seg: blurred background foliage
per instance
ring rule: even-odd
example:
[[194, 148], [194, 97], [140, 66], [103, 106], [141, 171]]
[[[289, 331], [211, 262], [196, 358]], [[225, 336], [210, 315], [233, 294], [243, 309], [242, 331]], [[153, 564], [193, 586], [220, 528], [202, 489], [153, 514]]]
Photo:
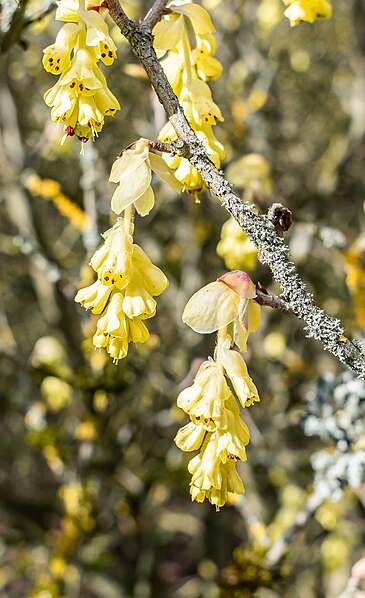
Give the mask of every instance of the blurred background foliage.
[[[109, 170], [118, 152], [140, 136], [154, 138], [164, 122], [164, 114], [126, 43], [112, 26], [119, 58], [108, 70], [108, 85], [121, 102], [122, 112], [106, 124], [97, 142], [86, 144], [83, 156], [74, 138], [60, 146], [62, 131], [51, 122], [42, 95], [56, 80], [41, 67], [42, 49], [53, 41], [59, 27], [48, 4], [35, 0], [20, 4], [21, 18], [2, 39], [0, 98], [1, 114], [0, 277], [0, 410], [0, 596], [49, 598], [192, 597], [311, 597], [361, 596], [364, 562], [351, 567], [364, 556], [364, 469], [365, 439], [363, 413], [365, 389], [313, 340], [306, 339], [302, 324], [294, 318], [263, 309], [261, 326], [250, 342], [248, 367], [262, 398], [245, 416], [252, 433], [247, 462], [240, 466], [247, 493], [217, 513], [211, 505], [190, 503], [187, 457], [174, 446], [173, 437], [186, 418], [175, 406], [177, 392], [190, 383], [201, 359], [212, 353], [215, 338], [199, 336], [181, 324], [181, 313], [188, 298], [201, 286], [231, 268], [246, 268], [253, 280], [278, 293], [268, 270], [260, 265], [251, 246], [234, 224], [226, 224], [216, 253], [226, 212], [205, 192], [199, 205], [188, 195], [177, 196], [156, 181], [157, 208], [147, 217], [136, 221], [136, 240], [169, 277], [170, 287], [158, 300], [158, 315], [148, 323], [152, 339], [131, 348], [127, 358], [116, 365], [92, 348], [93, 318], [72, 301], [78, 288], [93, 281], [87, 261], [111, 222]], [[296, 263], [321, 307], [343, 320], [350, 333], [361, 340], [365, 325], [364, 225], [365, 89], [365, 0], [335, 0], [332, 20], [290, 28], [280, 0], [203, 0], [217, 27], [218, 57], [224, 64], [223, 78], [211, 84], [214, 96], [226, 119], [215, 131], [227, 148], [226, 172], [245, 198], [263, 212], [276, 200], [292, 209], [295, 221], [287, 236]], [[148, 2], [123, 2], [129, 15], [136, 18], [149, 10]], [[3, 30], [11, 4], [3, 1]]]

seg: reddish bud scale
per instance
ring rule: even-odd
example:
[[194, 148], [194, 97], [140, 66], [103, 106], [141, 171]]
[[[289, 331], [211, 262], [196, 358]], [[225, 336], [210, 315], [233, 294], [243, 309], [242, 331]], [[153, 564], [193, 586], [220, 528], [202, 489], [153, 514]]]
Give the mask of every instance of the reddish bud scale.
[[252, 299], [256, 297], [256, 288], [253, 282], [247, 273], [240, 270], [236, 270], [227, 273], [217, 279], [220, 282], [224, 283], [241, 297], [247, 299]]

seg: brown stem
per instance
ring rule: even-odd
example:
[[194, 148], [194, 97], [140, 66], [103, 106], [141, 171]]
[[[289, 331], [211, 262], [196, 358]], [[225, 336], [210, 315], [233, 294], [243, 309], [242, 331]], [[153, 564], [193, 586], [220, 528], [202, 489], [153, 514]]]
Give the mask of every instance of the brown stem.
[[270, 307], [278, 310], [284, 313], [289, 313], [293, 311], [290, 306], [285, 300], [280, 297], [270, 293], [264, 293], [257, 289], [255, 300], [259, 305]]
[[150, 140], [148, 144], [149, 148], [149, 149], [172, 154], [176, 152], [175, 151], [173, 145], [169, 143], [165, 143], [157, 140], [156, 141], [152, 141]]
[[258, 247], [260, 261], [271, 269], [274, 278], [282, 288], [282, 297], [296, 316], [304, 320], [306, 324], [305, 330], [308, 336], [320, 341], [325, 349], [332, 353], [338, 360], [349, 367], [360, 377], [365, 377], [365, 356], [356, 344], [346, 339], [341, 322], [327, 314], [314, 303], [312, 295], [307, 292], [305, 282], [299, 277], [294, 264], [290, 261], [289, 248], [266, 216], [255, 214], [248, 205], [243, 203], [240, 197], [235, 193], [221, 171], [210, 161], [203, 146], [190, 126], [175, 94], [158, 60], [152, 44], [151, 30], [143, 23], [139, 26], [127, 17], [120, 5], [119, 0], [108, 0], [110, 15], [128, 41], [145, 70], [168, 117], [182, 143], [185, 156], [198, 171], [212, 194], [217, 197], [236, 220], [251, 240]]

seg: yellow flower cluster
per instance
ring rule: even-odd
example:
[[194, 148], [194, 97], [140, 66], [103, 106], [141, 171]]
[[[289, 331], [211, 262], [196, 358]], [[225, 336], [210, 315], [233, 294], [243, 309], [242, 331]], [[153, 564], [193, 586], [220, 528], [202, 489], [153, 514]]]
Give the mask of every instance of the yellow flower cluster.
[[332, 7], [329, 0], [283, 0], [288, 7], [283, 14], [289, 19], [291, 26], [295, 26], [304, 21], [311, 23], [317, 20], [329, 19], [332, 15]]
[[[190, 485], [192, 499], [202, 503], [206, 497], [218, 509], [227, 502], [229, 492], [239, 494], [244, 493], [244, 486], [236, 470], [236, 462], [246, 460], [246, 449], [250, 436], [247, 426], [240, 416], [240, 411], [235, 395], [244, 409], [259, 400], [257, 389], [249, 375], [245, 362], [241, 354], [231, 348], [235, 342], [241, 350], [246, 348], [248, 335], [257, 328], [259, 321], [259, 306], [252, 300], [255, 296], [255, 287], [246, 273], [238, 271], [228, 273], [216, 281], [205, 286], [190, 299], [184, 311], [183, 320], [196, 331], [206, 333], [218, 330], [218, 342], [216, 347], [214, 360], [210, 358], [201, 365], [192, 385], [181, 392], [176, 403], [189, 415], [191, 422], [179, 430], [175, 439], [177, 446], [184, 451], [200, 450], [199, 454], [190, 461], [188, 469], [192, 476]], [[227, 379], [234, 392], [228, 386]]]
[[143, 321], [154, 316], [156, 311], [156, 302], [153, 297], [161, 294], [168, 285], [167, 278], [159, 268], [153, 265], [142, 249], [134, 243], [130, 232], [131, 223], [127, 213], [124, 219], [120, 218], [114, 226], [103, 234], [105, 241], [102, 247], [98, 249], [91, 259], [90, 265], [98, 275], [98, 280], [93, 284], [80, 290], [74, 299], [93, 313], [101, 316], [97, 323], [97, 330], [93, 339], [94, 347], [99, 348], [105, 348], [116, 363], [127, 355], [129, 343], [145, 343], [149, 337], [149, 332]]
[[96, 252], [91, 259], [90, 265], [98, 275], [98, 280], [93, 284], [80, 290], [74, 299], [93, 313], [101, 316], [98, 321], [93, 343], [96, 348], [104, 347], [115, 363], [127, 355], [129, 343], [145, 343], [149, 337], [149, 332], [143, 321], [154, 316], [156, 311], [156, 302], [153, 297], [161, 294], [168, 287], [168, 280], [161, 270], [152, 263], [141, 248], [133, 242], [133, 208], [143, 217], [154, 207], [154, 195], [151, 185], [152, 170], [165, 182], [177, 191], [181, 191], [181, 185], [162, 158], [149, 150], [149, 140], [141, 138], [129, 146], [114, 163], [111, 170], [110, 181], [118, 184], [114, 192], [111, 203], [112, 210], [117, 214], [124, 213], [124, 218], [119, 218], [114, 226], [103, 234], [104, 244]]
[[61, 192], [61, 186], [58, 181], [51, 179], [42, 179], [37, 175], [33, 174], [33, 175], [28, 176], [25, 182], [26, 187], [33, 196], [40, 196], [47, 200], [51, 200], [61, 214], [67, 218], [74, 227], [83, 230], [89, 225], [89, 216], [77, 205], [74, 202]]
[[[206, 80], [219, 78], [222, 71], [222, 65], [214, 56], [217, 44], [212, 34], [215, 30], [207, 11], [200, 6], [189, 2], [177, 0], [170, 8], [170, 12], [154, 27], [154, 46], [160, 56], [165, 55], [161, 63], [174, 91], [178, 97], [188, 120], [200, 140], [204, 145], [211, 160], [219, 167], [221, 161], [225, 156], [224, 146], [217, 140], [212, 130], [212, 126], [223, 119], [220, 109], [214, 102]], [[175, 176], [190, 193], [195, 194], [202, 190], [204, 184], [202, 178], [194, 167], [190, 165], [189, 161], [178, 156], [165, 156], [168, 165], [175, 170]], [[160, 132], [159, 139], [165, 142], [170, 142], [178, 138], [171, 124], [167, 123]]]
[[99, 133], [104, 125], [104, 116], [114, 116], [120, 105], [115, 97], [108, 88], [105, 77], [96, 63], [100, 60], [107, 65], [112, 64], [116, 56], [116, 47], [109, 35], [107, 25], [99, 13], [102, 5], [101, 1], [81, 0], [59, 0], [55, 19], [67, 22], [59, 32], [54, 43], [44, 49], [43, 66], [48, 72], [61, 76], [56, 84], [44, 94], [44, 100], [51, 109], [52, 121], [63, 123], [65, 136], [77, 136], [83, 143]]
[[365, 234], [361, 233], [354, 243], [345, 251], [342, 254], [345, 263], [346, 283], [351, 296], [355, 312], [355, 322], [357, 327], [365, 328], [365, 304], [364, 300], [365, 292], [365, 270], [364, 266], [365, 246]]

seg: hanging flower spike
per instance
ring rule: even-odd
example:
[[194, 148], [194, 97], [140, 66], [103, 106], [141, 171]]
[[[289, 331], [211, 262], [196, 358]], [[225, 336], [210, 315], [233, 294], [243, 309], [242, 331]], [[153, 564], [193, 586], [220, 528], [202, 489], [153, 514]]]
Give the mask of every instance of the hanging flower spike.
[[132, 235], [125, 230], [129, 228], [130, 221], [119, 218], [116, 224], [103, 235], [105, 242], [95, 253], [91, 259], [90, 265], [98, 273], [98, 280], [91, 285], [78, 291], [75, 300], [93, 313], [101, 316], [98, 321], [93, 343], [96, 348], [105, 348], [115, 362], [123, 358], [127, 355], [129, 343], [145, 343], [149, 337], [149, 332], [143, 321], [154, 316], [156, 311], [156, 301], [152, 298], [162, 293], [168, 285], [167, 279], [163, 272], [151, 262], [141, 248], [133, 242]]
[[98, 59], [107, 65], [111, 65], [116, 56], [116, 47], [109, 34], [107, 25], [100, 14], [101, 4], [97, 1], [86, 6], [83, 0], [59, 0], [55, 18], [67, 22], [60, 30], [54, 43], [44, 49], [43, 66], [49, 72], [62, 75], [57, 83], [44, 94], [44, 100], [51, 109], [51, 117], [54, 122], [61, 122], [64, 126], [64, 141], [67, 136], [77, 136], [83, 143], [94, 137], [102, 130], [105, 116], [113, 116], [120, 107], [118, 101], [108, 88], [105, 77], [97, 65]]
[[332, 6], [328, 0], [284, 0], [284, 2], [288, 7], [283, 14], [289, 19], [291, 26], [295, 26], [304, 21], [311, 23], [317, 20], [322, 20], [331, 18], [332, 14]]
[[173, 173], [161, 157], [149, 151], [149, 140], [141, 138], [130, 148], [124, 150], [122, 156], [115, 161], [112, 167], [109, 180], [114, 183], [118, 183], [118, 186], [114, 192], [111, 203], [112, 210], [118, 215], [128, 207], [133, 204], [138, 213], [142, 216], [147, 215], [153, 207], [155, 202], [154, 195], [151, 185], [152, 170], [165, 182], [177, 192], [181, 192], [181, 184], [176, 178]]
[[193, 295], [187, 304], [183, 313], [182, 320], [196, 332], [206, 334], [219, 330], [229, 325], [232, 332], [231, 336], [241, 351], [247, 351], [247, 340], [250, 333], [258, 329], [260, 318], [260, 306], [253, 300], [256, 296], [255, 285], [245, 272], [237, 270], [225, 274], [214, 282], [208, 284]]
[[250, 437], [248, 428], [239, 415], [239, 409], [225, 378], [222, 368], [219, 363], [209, 359], [201, 365], [195, 377], [193, 385], [183, 390], [178, 397], [177, 404], [191, 417], [191, 422], [179, 430], [175, 439], [177, 446], [184, 451], [200, 450], [199, 454], [190, 461], [188, 468], [192, 476], [190, 487], [192, 499], [201, 502], [206, 498], [218, 509], [226, 503], [229, 491], [240, 494], [244, 491], [244, 487], [235, 469], [236, 460], [246, 461], [246, 448]]
[[[206, 80], [218, 78], [222, 71], [222, 64], [212, 56], [215, 52], [217, 45], [212, 34], [215, 30], [209, 15], [204, 7], [188, 2], [177, 2], [169, 7], [171, 11], [154, 27], [154, 46], [159, 56], [164, 56], [161, 63], [171, 84], [181, 103], [188, 121], [200, 140], [204, 145], [210, 158], [218, 168], [225, 155], [224, 146], [218, 142], [212, 131], [212, 126], [223, 119], [220, 109], [214, 102]], [[185, 189], [196, 198], [205, 185], [198, 171], [184, 157], [167, 155], [163, 158], [169, 166], [175, 170], [175, 175]], [[159, 139], [165, 142], [170, 142], [176, 139], [177, 135], [169, 122], [160, 132]]]

